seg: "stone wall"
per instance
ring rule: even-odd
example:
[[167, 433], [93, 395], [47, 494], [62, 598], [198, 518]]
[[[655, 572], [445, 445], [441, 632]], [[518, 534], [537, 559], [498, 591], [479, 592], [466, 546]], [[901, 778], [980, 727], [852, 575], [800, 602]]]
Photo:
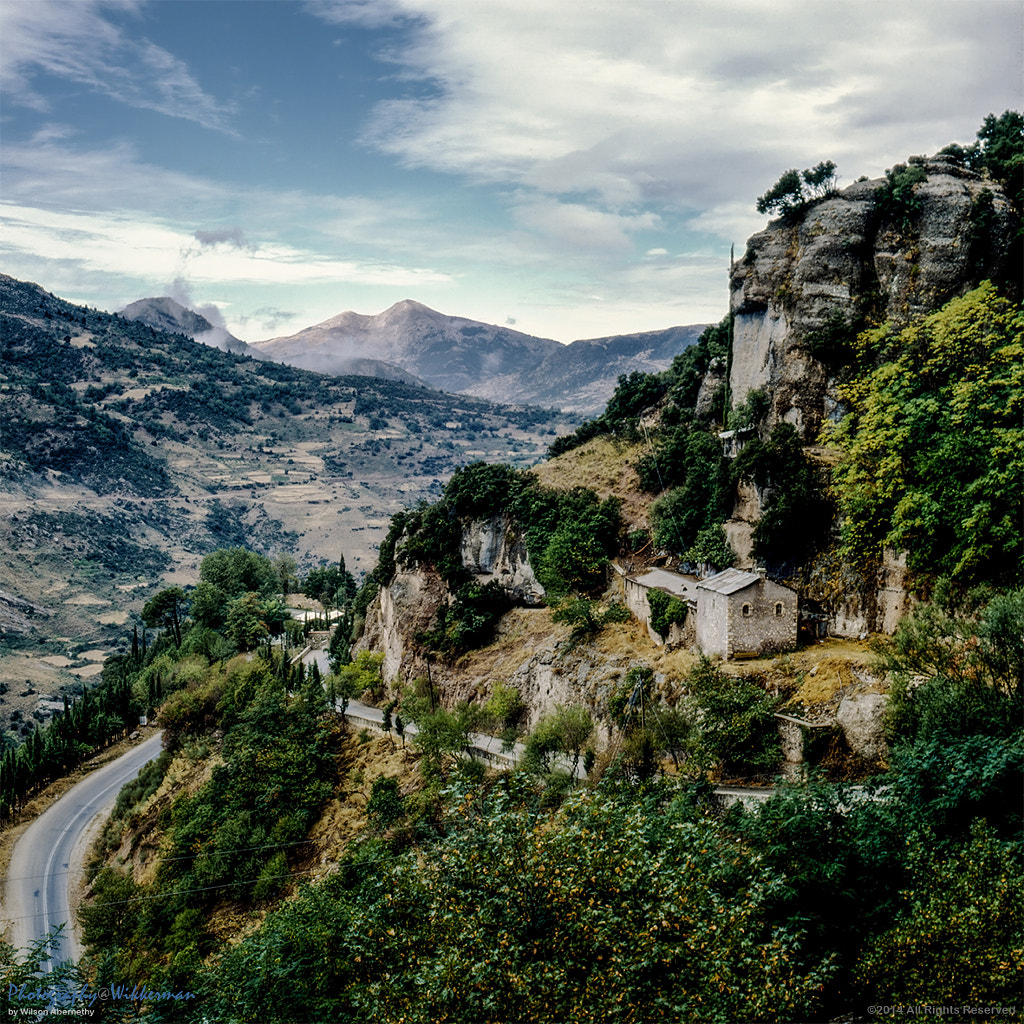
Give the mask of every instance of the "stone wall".
[[797, 641], [797, 593], [766, 579], [762, 580], [730, 595], [704, 589], [699, 589], [697, 605], [697, 643], [706, 654], [730, 658], [740, 654], [765, 653], [793, 648]]
[[706, 655], [727, 658], [731, 655], [729, 628], [729, 595], [700, 590], [697, 603], [696, 624], [697, 644]]

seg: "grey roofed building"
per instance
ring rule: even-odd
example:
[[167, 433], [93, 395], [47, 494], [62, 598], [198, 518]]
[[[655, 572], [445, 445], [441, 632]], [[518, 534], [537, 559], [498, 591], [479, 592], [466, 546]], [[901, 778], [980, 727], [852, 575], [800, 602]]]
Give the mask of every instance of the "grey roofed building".
[[728, 569], [696, 583], [697, 598], [696, 633], [698, 646], [706, 655], [718, 655], [726, 659], [764, 654], [795, 647], [797, 640], [798, 598], [795, 591], [767, 579], [762, 573]]
[[[690, 620], [696, 605], [696, 578], [661, 568], [653, 568], [637, 574], [623, 574], [623, 587], [625, 603], [630, 612], [641, 622], [645, 624], [653, 641], [659, 645], [669, 640], [669, 636], [663, 637], [656, 633], [651, 625], [652, 613], [647, 594], [652, 590], [658, 590], [677, 598], [684, 602], [690, 610]], [[677, 643], [680, 637], [676, 635], [672, 639]], [[676, 634], [680, 632], [676, 626]]]

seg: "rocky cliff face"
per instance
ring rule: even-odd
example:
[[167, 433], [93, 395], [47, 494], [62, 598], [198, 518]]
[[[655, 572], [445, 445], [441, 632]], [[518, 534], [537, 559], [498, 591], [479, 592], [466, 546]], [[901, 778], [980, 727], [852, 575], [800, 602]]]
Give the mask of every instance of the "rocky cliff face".
[[774, 222], [749, 240], [745, 254], [730, 271], [731, 309], [735, 315], [730, 390], [734, 406], [742, 403], [752, 389], [765, 389], [771, 400], [768, 427], [782, 421], [793, 423], [807, 443], [813, 441], [826, 417], [838, 414], [826, 364], [813, 355], [815, 336], [839, 322], [855, 327], [868, 321], [904, 321], [916, 314], [930, 311], [988, 279], [999, 279], [1005, 274], [1013, 240], [1011, 208], [999, 186], [944, 157], [911, 157], [909, 169], [922, 171], [925, 178], [913, 186], [911, 203], [895, 209], [884, 201], [889, 182], [885, 178], [860, 181], [831, 197], [808, 205], [800, 212]]
[[482, 584], [497, 580], [515, 605], [538, 606], [543, 603], [544, 589], [537, 579], [528, 558], [524, 538], [505, 515], [499, 515], [489, 519], [470, 523], [463, 531], [461, 551], [462, 564], [476, 575]]
[[[431, 567], [418, 565], [404, 566], [399, 565], [391, 582], [381, 589], [368, 609], [365, 629], [357, 648], [384, 652], [383, 675], [386, 681], [404, 680], [425, 672], [423, 654], [414, 638], [431, 628], [440, 609], [453, 599], [444, 580]], [[524, 540], [505, 515], [468, 523], [462, 529], [461, 561], [480, 583], [498, 582], [513, 604], [522, 607], [536, 607], [543, 603], [544, 589], [537, 580], [528, 559]]]

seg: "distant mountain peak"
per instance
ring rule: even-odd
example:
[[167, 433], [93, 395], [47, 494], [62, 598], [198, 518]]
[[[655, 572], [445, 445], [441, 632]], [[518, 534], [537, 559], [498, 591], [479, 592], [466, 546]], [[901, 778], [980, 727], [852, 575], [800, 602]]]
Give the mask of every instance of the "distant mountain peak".
[[671, 328], [634, 335], [577, 341], [565, 346], [551, 339], [538, 338], [510, 328], [444, 314], [414, 300], [405, 298], [374, 316], [347, 311], [291, 335], [254, 343], [265, 357], [327, 374], [352, 374], [354, 360], [376, 359], [391, 364], [442, 390], [502, 401], [537, 404], [591, 414], [602, 411], [621, 373], [663, 371], [677, 354], [698, 338], [705, 325]]
[[160, 330], [183, 334], [198, 342], [239, 354], [249, 354], [256, 358], [267, 358], [243, 341], [230, 334], [225, 328], [212, 323], [204, 316], [186, 307], [170, 296], [142, 298], [119, 310], [119, 315], [127, 319], [138, 321]]

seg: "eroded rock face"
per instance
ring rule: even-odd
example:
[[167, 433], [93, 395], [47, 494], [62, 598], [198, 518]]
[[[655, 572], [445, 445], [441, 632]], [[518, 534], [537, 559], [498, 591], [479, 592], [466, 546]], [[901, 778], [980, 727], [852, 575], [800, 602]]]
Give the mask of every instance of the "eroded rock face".
[[388, 586], [382, 587], [368, 608], [364, 632], [355, 649], [383, 652], [382, 677], [387, 683], [406, 678], [416, 660], [412, 645], [416, 635], [430, 629], [436, 619], [438, 611], [449, 600], [447, 588], [437, 572], [418, 567], [397, 568], [394, 578]]
[[537, 579], [529, 562], [524, 539], [503, 514], [488, 519], [470, 523], [462, 532], [461, 558], [463, 565], [476, 575], [482, 583], [497, 581], [516, 605], [538, 606], [543, 603], [544, 589]]
[[[394, 577], [386, 587], [382, 587], [369, 606], [363, 634], [355, 648], [384, 652], [383, 677], [388, 684], [426, 672], [423, 651], [414, 639], [435, 625], [439, 610], [453, 599], [446, 583], [430, 565], [402, 565], [399, 560]], [[544, 589], [536, 578], [528, 559], [524, 540], [505, 515], [499, 515], [488, 519], [469, 523], [463, 527], [460, 553], [463, 565], [482, 583], [497, 581], [515, 605], [531, 607], [543, 605]]]
[[[1013, 243], [1010, 206], [998, 185], [941, 157], [911, 159], [928, 177], [913, 188], [917, 208], [906, 221], [887, 213], [879, 202], [886, 178], [858, 182], [832, 197], [808, 205], [801, 215], [776, 221], [749, 240], [746, 253], [731, 269], [731, 308], [735, 316], [730, 392], [734, 406], [742, 403], [752, 389], [766, 389], [772, 402], [767, 427], [783, 421], [792, 423], [807, 443], [813, 442], [826, 416], [842, 413], [831, 390], [827, 367], [807, 349], [808, 338], [838, 316], [855, 325], [866, 314], [898, 322], [937, 308], [988, 278], [999, 279], [1004, 273]], [[981, 239], [977, 222], [986, 190], [992, 198], [990, 223]]]

